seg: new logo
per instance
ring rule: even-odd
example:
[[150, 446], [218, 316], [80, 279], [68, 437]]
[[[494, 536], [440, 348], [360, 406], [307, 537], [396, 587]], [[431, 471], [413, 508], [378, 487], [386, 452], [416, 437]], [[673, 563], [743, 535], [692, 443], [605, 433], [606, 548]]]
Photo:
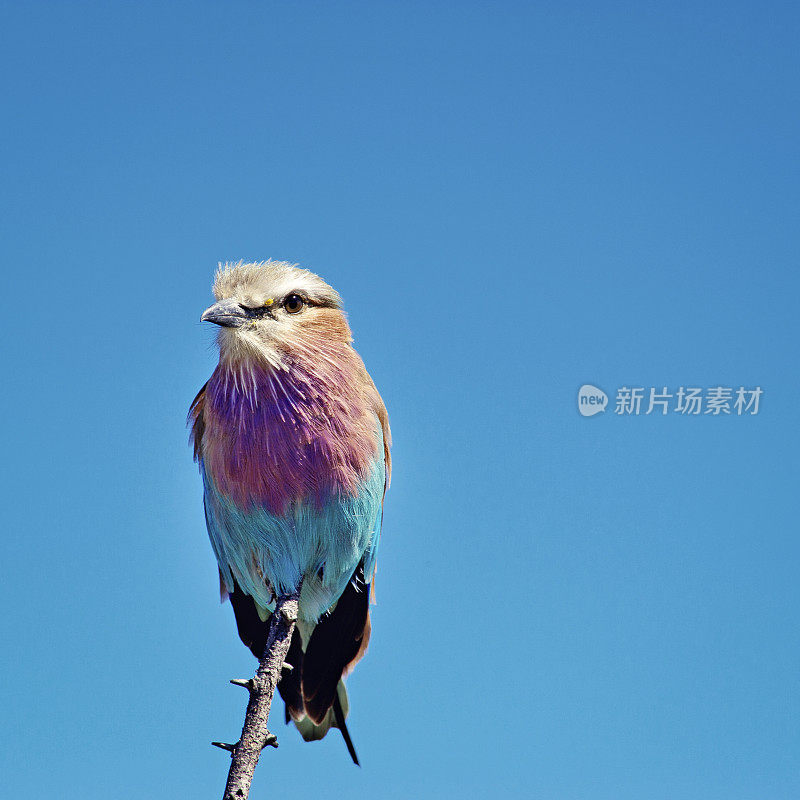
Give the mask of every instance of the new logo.
[[590, 384], [583, 384], [578, 391], [578, 409], [581, 415], [588, 417], [604, 411], [608, 402], [608, 396], [600, 389]]

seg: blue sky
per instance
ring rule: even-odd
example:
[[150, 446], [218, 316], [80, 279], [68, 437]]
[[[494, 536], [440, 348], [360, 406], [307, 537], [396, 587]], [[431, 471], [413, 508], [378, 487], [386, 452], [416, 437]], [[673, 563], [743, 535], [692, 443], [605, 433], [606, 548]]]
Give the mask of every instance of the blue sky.
[[[148, 3], [4, 3], [0, 53], [4, 322], [2, 602], [0, 688], [5, 734], [0, 760], [5, 794], [68, 799], [221, 796], [228, 759], [208, 742], [238, 735], [246, 699], [227, 679], [251, 675], [256, 663], [237, 639], [231, 609], [218, 603], [216, 569], [203, 524], [200, 481], [186, 444], [185, 409], [214, 366], [213, 335], [199, 323], [217, 261], [274, 257], [298, 262], [324, 275], [345, 297], [357, 345], [387, 402], [395, 437], [395, 477], [387, 502], [371, 651], [350, 681], [352, 733], [364, 766], [356, 770], [337, 736], [307, 746], [275, 716], [281, 748], [264, 755], [251, 797], [531, 797], [546, 800], [779, 800], [800, 795], [797, 400], [799, 156], [800, 16], [792, 4], [466, 3]], [[763, 387], [757, 416], [615, 415], [613, 394], [622, 386]], [[612, 396], [606, 413], [583, 419], [575, 395], [591, 382]]]

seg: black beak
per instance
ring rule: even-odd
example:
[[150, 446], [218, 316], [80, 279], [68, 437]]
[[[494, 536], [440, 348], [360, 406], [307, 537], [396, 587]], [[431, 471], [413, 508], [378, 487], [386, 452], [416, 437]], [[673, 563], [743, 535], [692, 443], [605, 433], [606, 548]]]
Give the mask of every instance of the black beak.
[[208, 321], [223, 327], [230, 327], [234, 328], [242, 326], [248, 319], [247, 310], [235, 300], [227, 299], [216, 303], [204, 311], [201, 317], [201, 321]]

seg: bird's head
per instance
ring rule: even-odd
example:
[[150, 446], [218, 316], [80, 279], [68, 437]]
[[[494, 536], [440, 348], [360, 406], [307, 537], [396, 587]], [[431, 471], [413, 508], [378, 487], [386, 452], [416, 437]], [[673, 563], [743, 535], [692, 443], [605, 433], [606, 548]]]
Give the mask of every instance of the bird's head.
[[339, 294], [314, 273], [285, 262], [268, 261], [259, 263], [221, 264], [216, 274], [213, 290], [217, 302], [204, 311], [200, 319], [220, 326], [218, 338], [221, 360], [227, 362], [260, 361], [278, 369], [286, 365], [286, 357], [308, 357], [316, 351], [326, 350], [335, 345], [349, 345], [352, 339]]

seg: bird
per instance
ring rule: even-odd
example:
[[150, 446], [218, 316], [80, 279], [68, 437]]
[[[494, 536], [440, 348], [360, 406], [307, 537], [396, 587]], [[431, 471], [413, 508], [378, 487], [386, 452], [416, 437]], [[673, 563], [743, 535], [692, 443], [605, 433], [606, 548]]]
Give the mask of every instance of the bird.
[[264, 654], [270, 617], [278, 597], [300, 590], [298, 618], [285, 662], [292, 668], [283, 672], [277, 687], [285, 704], [285, 723], [293, 722], [305, 741], [321, 740], [332, 727], [339, 728], [354, 764], [360, 764], [346, 724], [350, 704], [344, 680], [365, 653], [371, 634], [370, 610], [385, 495], [391, 479], [391, 433], [385, 404], [356, 349], [340, 295], [317, 274], [286, 261], [220, 263], [212, 286], [216, 302], [204, 311], [200, 320], [217, 325], [218, 364], [189, 407], [190, 439], [202, 478], [206, 526], [219, 569], [221, 602], [230, 601], [241, 640], [259, 660]]

